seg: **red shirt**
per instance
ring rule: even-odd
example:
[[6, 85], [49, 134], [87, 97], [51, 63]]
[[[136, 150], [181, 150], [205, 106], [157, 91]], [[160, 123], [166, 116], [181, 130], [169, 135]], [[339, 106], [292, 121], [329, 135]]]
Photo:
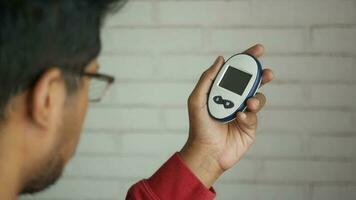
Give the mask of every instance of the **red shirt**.
[[200, 181], [188, 168], [180, 157], [178, 153], [175, 153], [155, 174], [148, 179], [145, 179], [137, 183], [130, 188], [126, 197], [126, 200], [210, 200], [215, 198], [215, 192], [212, 187], [209, 191]]

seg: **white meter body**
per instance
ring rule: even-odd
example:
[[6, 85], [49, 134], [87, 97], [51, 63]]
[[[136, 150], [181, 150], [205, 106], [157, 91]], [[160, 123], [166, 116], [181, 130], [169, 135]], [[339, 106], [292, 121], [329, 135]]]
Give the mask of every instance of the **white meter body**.
[[237, 54], [228, 59], [221, 68], [211, 87], [208, 98], [208, 109], [210, 116], [219, 121], [227, 123], [235, 119], [236, 117], [236, 113], [240, 111], [245, 111], [247, 99], [255, 95], [261, 83], [262, 75], [262, 67], [260, 62], [254, 57], [248, 54], [243, 53], [241, 54]]

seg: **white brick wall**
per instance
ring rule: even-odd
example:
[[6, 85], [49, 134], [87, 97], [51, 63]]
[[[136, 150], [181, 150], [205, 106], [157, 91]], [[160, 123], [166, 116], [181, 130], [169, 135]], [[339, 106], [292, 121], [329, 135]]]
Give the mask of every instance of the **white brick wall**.
[[84, 133], [76, 156], [67, 168], [63, 178], [56, 186], [41, 194], [20, 199], [73, 199], [78, 200], [123, 199], [129, 186], [140, 179], [150, 175], [173, 153], [181, 148], [187, 137], [188, 120], [186, 106], [186, 100], [200, 74], [211, 65], [217, 55], [229, 56], [256, 43], [265, 43], [267, 53], [262, 62], [275, 71], [276, 80], [263, 90], [268, 98], [267, 108], [260, 114], [260, 123], [257, 142], [248, 154], [239, 164], [224, 175], [216, 185], [219, 200], [352, 200], [356, 198], [356, 0], [131, 0], [125, 8], [108, 20], [102, 35], [104, 47], [100, 61], [103, 71], [116, 75], [118, 82], [102, 104], [93, 106], [89, 111]]

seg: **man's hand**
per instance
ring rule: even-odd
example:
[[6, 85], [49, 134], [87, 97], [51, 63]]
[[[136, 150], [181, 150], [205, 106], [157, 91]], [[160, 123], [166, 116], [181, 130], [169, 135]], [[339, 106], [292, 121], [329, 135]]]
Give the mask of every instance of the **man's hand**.
[[[224, 124], [211, 118], [208, 113], [207, 106], [208, 96], [210, 88], [217, 74], [224, 63], [224, 58], [219, 56], [213, 65], [206, 71], [202, 75], [199, 81], [188, 99], [189, 119], [190, 123], [189, 138], [187, 142], [180, 152], [181, 157], [190, 169], [203, 183], [206, 187], [210, 188], [220, 175], [225, 171], [230, 168], [240, 160], [254, 142], [256, 137], [257, 121], [257, 113], [264, 107], [267, 98], [262, 94], [258, 93], [247, 101], [247, 111], [237, 113], [236, 119], [230, 123]], [[244, 52], [254, 56], [259, 57], [263, 55], [264, 49], [262, 45], [255, 45]], [[262, 80], [261, 86], [269, 82], [273, 79], [273, 72], [269, 69], [263, 69]]]

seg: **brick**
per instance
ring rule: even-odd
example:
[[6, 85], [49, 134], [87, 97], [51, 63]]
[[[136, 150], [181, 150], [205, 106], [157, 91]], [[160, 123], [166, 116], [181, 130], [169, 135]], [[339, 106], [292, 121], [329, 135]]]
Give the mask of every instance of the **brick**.
[[[33, 200], [38, 199], [42, 200], [57, 199], [93, 199], [122, 199], [126, 196], [127, 188], [134, 183], [121, 182], [117, 180], [101, 180], [79, 179], [72, 179], [64, 178], [59, 181], [56, 185], [43, 192], [37, 194], [33, 196], [24, 196], [19, 199], [24, 200]], [[90, 192], [94, 190], [96, 192]]]
[[356, 156], [355, 151], [356, 153], [356, 137], [312, 137], [310, 143], [310, 151], [311, 155], [315, 156], [334, 157], [342, 157], [355, 158]]
[[262, 29], [258, 28], [254, 29], [245, 29], [227, 29], [211, 30], [211, 48], [215, 51], [226, 51], [239, 52], [243, 51], [247, 47], [252, 46], [257, 43], [261, 43], [265, 45], [265, 47], [269, 49], [269, 52], [293, 53], [298, 52], [304, 52], [305, 34], [303, 30], [304, 29], [292, 28], [275, 29], [269, 28]]
[[163, 116], [164, 121], [166, 125], [166, 128], [171, 129], [185, 130], [187, 131], [189, 127], [189, 120], [188, 113], [188, 109], [182, 109], [176, 108], [178, 109], [165, 109]]
[[113, 15], [109, 15], [105, 21], [105, 23], [104, 27], [110, 27], [118, 25], [143, 25], [152, 24], [153, 16], [152, 4], [153, 3], [149, 2], [128, 1], [124, 7], [117, 12], [116, 11]]
[[334, 185], [336, 186], [317, 186], [313, 188], [313, 199], [311, 200], [333, 200], [337, 199], [342, 200], [349, 200], [356, 199], [356, 186], [340, 186]]
[[332, 27], [333, 28], [326, 27], [328, 28], [314, 28], [312, 31], [312, 39], [313, 37], [312, 44], [313, 50], [316, 52], [328, 52], [341, 53], [352, 54], [354, 55], [356, 51], [356, 28], [350, 28], [346, 27], [342, 28]]
[[307, 187], [303, 186], [285, 185], [278, 185], [246, 184], [216, 184], [215, 188], [217, 191], [218, 196], [217, 197], [218, 200], [234, 200], [238, 197], [239, 200], [252, 200], [250, 199], [259, 200], [272, 200], [283, 199], [298, 200], [302, 200], [306, 199], [306, 196], [308, 191]]
[[81, 136], [78, 148], [78, 152], [81, 153], [87, 153], [85, 154], [92, 153], [101, 153], [105, 154], [106, 153], [110, 154], [117, 153], [121, 147], [121, 135], [117, 134], [101, 133], [89, 134], [85, 134], [85, 133]]
[[103, 46], [103, 52], [154, 52], [169, 51], [196, 50], [202, 48], [202, 33], [200, 29], [196, 28], [136, 28], [132, 29], [118, 28], [113, 29], [104, 29], [102, 34]]
[[345, 106], [349, 107], [356, 108], [355, 100], [356, 98], [356, 84], [349, 85], [339, 84], [334, 84], [332, 85], [312, 85], [311, 88], [311, 104], [317, 106]]
[[321, 161], [265, 161], [261, 174], [258, 178], [260, 180], [264, 180], [288, 182], [332, 182], [351, 181], [355, 181], [354, 173], [354, 169], [352, 163], [343, 162]]
[[162, 159], [153, 157], [137, 157], [132, 156], [128, 157], [120, 156], [77, 156], [67, 167], [64, 176], [71, 177], [81, 177], [104, 178], [142, 178], [151, 176], [163, 163], [167, 158]]
[[306, 133], [311, 132], [328, 132], [337, 133], [354, 131], [355, 126], [352, 122], [352, 117], [350, 112], [328, 110], [264, 110], [260, 115], [260, 130], [273, 130], [294, 131], [298, 131]]
[[[289, 56], [268, 56], [261, 58], [264, 65], [270, 68], [274, 71], [275, 79], [286, 82], [306, 82], [304, 81], [313, 82], [347, 82], [356, 81], [355, 76], [355, 72], [356, 66], [353, 57], [322, 56]], [[268, 53], [269, 49], [267, 46], [266, 50]]]
[[[308, 155], [305, 149], [305, 142], [302, 136], [298, 135], [273, 134], [259, 134], [258, 132], [256, 140], [252, 147], [246, 155], [255, 156], [280, 157], [297, 157], [304, 156]], [[260, 131], [263, 132], [263, 130]]]
[[130, 83], [123, 83], [117, 85], [115, 89], [118, 97], [115, 102], [125, 104], [131, 104], [154, 105], [162, 106], [167, 105], [186, 105], [187, 100], [190, 94], [194, 87], [194, 85], [190, 84], [163, 83], [144, 83], [140, 84]]
[[274, 1], [268, 0], [266, 1], [252, 1], [252, 20], [248, 21], [253, 24], [264, 25], [304, 25], [302, 26], [313, 24], [354, 24], [356, 21], [356, 16], [355, 12], [356, 6], [356, 2], [352, 1], [319, 0], [315, 1]]
[[154, 70], [152, 58], [150, 56], [138, 55], [103, 55], [99, 57], [100, 72], [111, 74], [116, 77], [118, 81], [123, 80], [132, 80], [147, 79], [151, 78], [154, 74]]
[[269, 84], [258, 90], [261, 92], [267, 97], [267, 105], [278, 106], [305, 106], [309, 105], [309, 101], [310, 97], [308, 97], [306, 88], [301, 85], [295, 84], [273, 84], [273, 81], [272, 84]]
[[160, 119], [159, 110], [152, 108], [91, 108], [88, 113], [87, 119], [85, 123], [85, 128], [92, 129], [108, 129], [112, 130], [129, 129], [156, 129], [161, 127], [160, 123]]
[[261, 171], [263, 168], [262, 162], [257, 160], [249, 160], [245, 159], [240, 161], [239, 161], [235, 166], [227, 171], [219, 178], [221, 182], [243, 181], [250, 181], [257, 180], [260, 175]]
[[156, 156], [167, 157], [174, 153], [174, 152], [178, 151], [182, 148], [186, 141], [188, 136], [188, 132], [180, 134], [171, 134], [168, 132], [165, 134], [154, 134], [138, 133], [134, 133], [126, 134], [122, 135], [122, 142], [121, 147], [122, 151], [121, 152], [126, 155], [137, 155]]
[[203, 1], [165, 1], [163, 2], [159, 2], [158, 9], [159, 23], [164, 24], [191, 24], [222, 25], [245, 24], [250, 23], [249, 19], [251, 15], [250, 10], [250, 3], [247, 1], [233, 1], [225, 2]]
[[183, 80], [198, 80], [202, 73], [210, 67], [214, 62], [218, 55], [214, 56], [202, 55], [164, 55], [159, 58], [157, 69], [158, 69], [155, 75], [158, 78], [162, 79]]

